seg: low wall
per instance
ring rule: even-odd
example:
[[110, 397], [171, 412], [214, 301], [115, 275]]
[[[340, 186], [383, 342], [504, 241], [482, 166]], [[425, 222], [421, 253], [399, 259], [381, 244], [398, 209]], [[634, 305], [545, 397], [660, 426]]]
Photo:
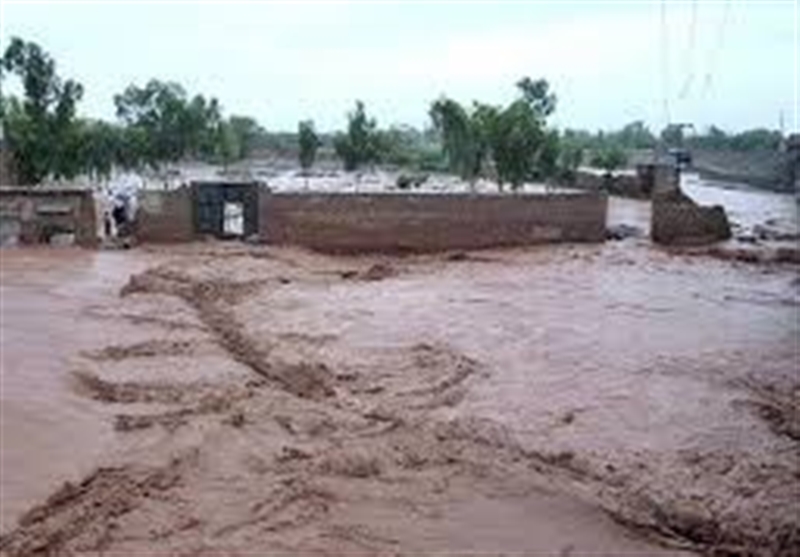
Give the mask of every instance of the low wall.
[[77, 245], [92, 247], [97, 246], [97, 222], [93, 192], [89, 190], [66, 188], [26, 187], [0, 187], [0, 240], [4, 245], [16, 243], [29, 244], [46, 243], [61, 235], [74, 235], [74, 241]]
[[137, 240], [144, 242], [158, 243], [185, 242], [194, 240], [194, 227], [191, 190], [188, 186], [169, 191], [145, 190], [139, 191], [135, 227], [135, 233]]
[[317, 250], [333, 252], [377, 251], [398, 252], [435, 251], [451, 249], [469, 249], [551, 242], [602, 242], [605, 236], [607, 197], [596, 194], [505, 195], [421, 194], [262, 193], [260, 203], [261, 238], [266, 243], [303, 245]]
[[731, 238], [731, 232], [727, 216], [723, 207], [719, 206], [707, 207], [698, 205], [690, 200], [676, 201], [668, 199], [661, 199], [655, 198], [652, 203], [651, 226], [651, 237], [654, 242], [664, 244], [693, 245], [711, 243]]

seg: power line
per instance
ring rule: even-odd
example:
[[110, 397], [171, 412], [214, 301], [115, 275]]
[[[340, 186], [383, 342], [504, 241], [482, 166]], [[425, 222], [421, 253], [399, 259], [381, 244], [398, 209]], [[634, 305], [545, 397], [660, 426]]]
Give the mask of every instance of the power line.
[[717, 40], [714, 48], [709, 53], [707, 68], [704, 81], [704, 87], [703, 92], [708, 93], [712, 87], [712, 78], [715, 68], [718, 56], [721, 51], [724, 44], [726, 27], [730, 16], [732, 5], [732, 0], [726, 0], [723, 8], [723, 12], [717, 34]]
[[691, 89], [694, 79], [694, 54], [696, 43], [696, 30], [698, 15], [698, 4], [697, 0], [692, 0], [691, 9], [691, 17], [689, 31], [688, 48], [687, 46], [685, 65], [689, 67], [688, 73], [680, 92], [679, 97], [681, 100], [685, 99]]

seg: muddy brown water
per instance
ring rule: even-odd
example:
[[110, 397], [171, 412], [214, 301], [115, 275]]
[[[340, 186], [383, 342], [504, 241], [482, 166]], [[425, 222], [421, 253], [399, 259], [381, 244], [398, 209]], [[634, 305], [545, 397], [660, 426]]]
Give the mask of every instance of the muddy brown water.
[[[193, 246], [153, 251], [14, 250], [2, 253], [0, 296], [2, 323], [2, 532], [11, 532], [22, 513], [68, 480], [75, 482], [99, 465], [126, 463], [117, 482], [150, 492], [149, 473], [128, 466], [153, 466], [158, 454], [173, 458], [166, 472], [180, 474], [178, 495], [124, 501], [133, 510], [111, 528], [100, 516], [91, 519], [107, 528], [103, 543], [58, 525], [90, 548], [132, 552], [166, 547], [196, 554], [244, 554], [257, 548], [378, 553], [443, 550], [647, 553], [663, 551], [661, 544], [622, 527], [608, 516], [646, 528], [661, 520], [658, 533], [691, 548], [697, 540], [708, 544], [707, 528], [719, 528], [727, 543], [764, 544], [798, 528], [789, 511], [797, 494], [796, 440], [777, 434], [756, 410], [748, 384], [790, 389], [796, 373], [799, 304], [796, 268], [744, 264], [665, 254], [639, 240], [615, 244], [487, 251], [450, 261], [443, 257], [331, 259], [293, 250], [263, 250], [252, 256], [246, 248]], [[108, 404], [100, 387], [90, 396], [75, 387], [71, 372], [79, 369], [103, 375], [105, 381], [223, 380], [235, 388], [253, 378], [253, 358], [270, 358], [267, 373], [315, 369], [330, 375], [335, 396], [305, 401], [256, 387], [189, 413], [162, 415], [140, 432], [113, 431], [121, 403]], [[202, 321], [208, 290], [186, 290], [187, 278], [248, 283], [244, 299], [213, 299], [212, 321]], [[119, 299], [118, 292], [130, 276], [165, 263], [169, 271], [156, 276], [155, 286]], [[47, 508], [44, 521], [9, 539], [19, 555], [31, 540], [55, 540]], [[86, 485], [86, 502], [76, 495], [76, 515], [109, 502], [102, 474]], [[377, 262], [396, 271], [378, 280], [362, 279]], [[154, 523], [167, 516], [168, 530], [154, 535]], [[158, 399], [193, 399], [190, 392]]]
[[116, 297], [120, 282], [146, 266], [146, 258], [122, 253], [40, 248], [23, 250], [11, 249], [0, 252], [0, 368], [2, 372], [0, 391], [0, 487], [2, 491], [1, 524], [4, 531], [12, 525], [21, 512], [49, 494], [60, 483], [87, 473], [97, 464], [113, 437], [97, 408], [84, 398], [76, 395], [69, 387], [69, 373], [73, 366], [73, 359], [80, 351], [125, 335], [127, 324], [89, 318], [93, 306]]

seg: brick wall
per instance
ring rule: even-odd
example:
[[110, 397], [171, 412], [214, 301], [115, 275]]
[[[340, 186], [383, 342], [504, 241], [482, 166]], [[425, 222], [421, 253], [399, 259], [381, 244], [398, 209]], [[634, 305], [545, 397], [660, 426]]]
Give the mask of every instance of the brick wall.
[[18, 235], [17, 241], [24, 244], [33, 244], [47, 241], [52, 235], [62, 233], [71, 233], [75, 235], [75, 243], [82, 246], [93, 247], [97, 245], [97, 222], [93, 192], [89, 190], [45, 188], [6, 187], [0, 189], [0, 217], [4, 222], [3, 227], [7, 234]]
[[592, 194], [513, 195], [410, 194], [262, 193], [260, 200], [261, 238], [268, 243], [302, 245], [323, 251], [340, 252], [373, 251], [431, 251], [451, 249], [465, 249], [564, 241], [585, 242], [600, 242], [604, 240], [607, 208], [606, 196]]
[[720, 206], [707, 207], [698, 205], [691, 201], [675, 201], [656, 198], [652, 204], [651, 229], [651, 237], [654, 242], [665, 244], [699, 244], [710, 243], [731, 238], [731, 233], [729, 223], [724, 208]]
[[178, 189], [167, 191], [143, 190], [139, 191], [135, 227], [135, 235], [139, 241], [156, 243], [173, 242], [187, 242], [194, 239], [194, 227], [191, 188], [183, 187]]

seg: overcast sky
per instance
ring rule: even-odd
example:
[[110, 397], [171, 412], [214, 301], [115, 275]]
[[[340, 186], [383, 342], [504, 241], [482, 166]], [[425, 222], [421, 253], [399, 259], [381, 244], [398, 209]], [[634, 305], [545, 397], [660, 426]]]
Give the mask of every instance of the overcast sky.
[[381, 125], [400, 123], [426, 126], [429, 103], [443, 93], [460, 100], [505, 103], [515, 95], [514, 82], [524, 75], [548, 78], [559, 98], [555, 119], [557, 125], [606, 130], [640, 118], [657, 130], [668, 120], [693, 122], [698, 128], [714, 123], [730, 130], [761, 126], [777, 128], [782, 111], [787, 131], [797, 128], [797, 8], [794, 0], [692, 0], [592, 2], [539, 1], [517, 2], [195, 2], [185, 1], [89, 2], [0, 0], [0, 46], [4, 49], [12, 35], [37, 42], [55, 57], [60, 75], [77, 79], [86, 87], [80, 110], [83, 115], [113, 119], [113, 96], [131, 83], [143, 84], [150, 78], [178, 81], [190, 92], [218, 97], [226, 113], [253, 115], [268, 129], [296, 129], [298, 119], [313, 118], [321, 130], [340, 128], [355, 99], [362, 99]]

